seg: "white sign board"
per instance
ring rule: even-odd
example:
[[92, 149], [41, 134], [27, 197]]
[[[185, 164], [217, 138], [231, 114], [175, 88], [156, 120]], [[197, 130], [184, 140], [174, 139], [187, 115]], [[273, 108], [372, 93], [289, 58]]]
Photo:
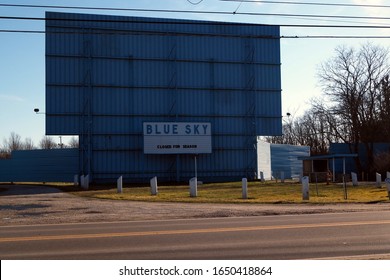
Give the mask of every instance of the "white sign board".
[[211, 123], [198, 123], [176, 122], [159, 122], [155, 123], [145, 122], [143, 124], [144, 146], [144, 154], [193, 154], [210, 153], [212, 152], [211, 137]]

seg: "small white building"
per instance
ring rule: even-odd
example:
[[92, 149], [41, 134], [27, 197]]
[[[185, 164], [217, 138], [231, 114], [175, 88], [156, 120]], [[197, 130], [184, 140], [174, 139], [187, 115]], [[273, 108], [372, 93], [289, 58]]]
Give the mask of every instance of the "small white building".
[[297, 178], [301, 175], [302, 171], [302, 161], [297, 159], [299, 157], [310, 156], [310, 146], [299, 146], [283, 144], [272, 144], [259, 140], [258, 139], [257, 145], [257, 149], [258, 155], [257, 159], [258, 173], [258, 179], [260, 179], [260, 172], [263, 172], [264, 178], [266, 180], [270, 180], [274, 178], [281, 178], [282, 171], [284, 173], [284, 178], [288, 179]]

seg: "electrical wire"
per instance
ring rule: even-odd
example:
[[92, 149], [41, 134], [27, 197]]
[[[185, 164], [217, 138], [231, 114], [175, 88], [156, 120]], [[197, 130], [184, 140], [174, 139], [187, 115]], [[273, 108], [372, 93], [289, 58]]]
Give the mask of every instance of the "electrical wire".
[[[147, 12], [177, 13], [204, 14], [231, 15], [235, 12], [228, 11], [207, 11], [179, 10], [157, 9], [151, 9], [129, 8], [119, 8], [97, 7], [68, 6], [48, 5], [37, 5], [15, 4], [0, 4], [0, 7], [11, 7], [34, 8], [59, 9], [67, 9], [90, 10], [97, 10], [120, 11]], [[264, 16], [291, 17], [314, 18], [328, 18], [351, 19], [380, 20], [390, 20], [390, 17], [364, 16], [330, 15], [301, 14], [294, 14], [272, 13], [266, 13], [244, 12], [236, 12], [235, 14], [250, 16]]]
[[[20, 30], [0, 29], [0, 33], [14, 33], [37, 34], [49, 34], [78, 35], [82, 34], [101, 35], [150, 35], [169, 36], [173, 36], [210, 37], [234, 37], [243, 38], [266, 39], [274, 40], [277, 39], [390, 39], [390, 35], [377, 36], [373, 35], [374, 36], [342, 35], [301, 35], [293, 36], [295, 35], [288, 36], [284, 35], [280, 36], [249, 35], [219, 34], [206, 34], [175, 32], [142, 31], [138, 30], [114, 30], [92, 29], [85, 30], [84, 28], [78, 26], [78, 29], [83, 29], [79, 31], [75, 30], [68, 31], [50, 30], [42, 31], [44, 30]], [[57, 29], [61, 27], [56, 26]]]
[[370, 36], [359, 36], [355, 35], [351, 36], [345, 35], [305, 35], [303, 36], [280, 36], [280, 39], [390, 39], [390, 34], [389, 36], [383, 35], [385, 36], [374, 36], [376, 35]]
[[[219, 11], [198, 11], [154, 9], [113, 8], [95, 7], [58, 6], [56, 5], [37, 5], [15, 4], [0, 4], [1, 7], [38, 8], [71, 9], [105, 10], [125, 11], [146, 12], [144, 11], [153, 12], [186, 13], [216, 14], [231, 15], [231, 12]], [[308, 19], [326, 18], [359, 19], [371, 20], [373, 19], [390, 20], [390, 17], [346, 16], [339, 16], [298, 14], [256, 13], [246, 13], [240, 12], [236, 14], [255, 16], [269, 16], [292, 17], [302, 17]], [[314, 24], [273, 24], [281, 27], [308, 28], [351, 28], [366, 29], [370, 28], [375, 29], [385, 29], [390, 28], [390, 25], [383, 24], [379, 25], [370, 25], [367, 23], [363, 25], [336, 25]], [[88, 19], [52, 18], [5, 16], [0, 16], [0, 20], [33, 20], [50, 22], [51, 20], [74, 21], [105, 22], [111, 22], [136, 23], [138, 20], [128, 20], [124, 18], [123, 20], [115, 19]], [[187, 24], [226, 25], [258, 25], [254, 23], [240, 23], [214, 22], [206, 21], [202, 22], [189, 20], [185, 21], [171, 20], [168, 19], [164, 20], [159, 20], [147, 21], [143, 20], [138, 22], [142, 23], [165, 24]], [[350, 36], [324, 35], [318, 36], [309, 35], [305, 36], [281, 36], [280, 39], [301, 38], [385, 38], [389, 38], [389, 36]], [[316, 3], [308, 2], [310, 3], [280, 1], [248, 1], [250, 2], [259, 2], [293, 4], [291, 3], [300, 4], [338, 5], [343, 5], [345, 4]], [[2, 29], [0, 32], [5, 33], [45, 33], [45, 31], [35, 30], [20, 30]], [[241, 2], [239, 3], [246, 2], [249, 0], [221, 0], [219, 1]], [[363, 6], [378, 7], [378, 5], [365, 5]], [[354, 6], [362, 6], [360, 5], [354, 4]]]
[[[242, 2], [253, 3], [276, 4], [298, 5], [317, 6], [352, 7], [384, 8], [390, 8], [390, 5], [359, 4], [335, 3], [306, 2], [288, 1], [280, 1], [246, 0], [218, 0], [224, 2]], [[50, 5], [23, 4], [0, 3], [0, 7], [5, 7], [28, 8], [43, 8], [66, 9], [70, 9], [93, 10], [101, 10], [124, 11], [150, 11], [150, 9], [121, 8], [101, 7], [72, 6]], [[174, 10], [159, 10], [164, 11], [175, 12]], [[183, 12], [182, 10], [177, 12]], [[203, 1], [201, 0], [198, 4]]]
[[306, 2], [286, 1], [273, 1], [253, 0], [220, 0], [218, 1], [225, 2], [239, 2], [254, 3], [275, 4], [299, 5], [316, 6], [324, 6], [345, 7], [356, 7], [377, 8], [390, 8], [390, 5], [385, 5], [365, 4], [358, 4], [338, 3], [328, 3], [310, 2]]
[[204, 1], [202, 0], [197, 1], [199, 2], [193, 2], [190, 0], [188, 0], [186, 1], [193, 5], [197, 5], [201, 3], [202, 2]]
[[[292, 17], [299, 17], [306, 18], [304, 17], [313, 18], [330, 18], [351, 19], [355, 19], [376, 20], [390, 20], [390, 17], [380, 17], [358, 16], [348, 16], [326, 15], [321, 15], [299, 14], [291, 14], [269, 13], [254, 13], [238, 12], [237, 14], [243, 15], [254, 16], [269, 16]], [[13, 20], [50, 20], [50, 19], [34, 17], [7, 16], [0, 16], [0, 19]], [[69, 21], [94, 21], [96, 20], [90, 19], [69, 19], [65, 18], [60, 20]], [[98, 20], [96, 21], [110, 22], [131, 22], [126, 20]], [[220, 14], [232, 14], [229, 12], [210, 12], [204, 11], [199, 13]], [[273, 24], [276, 25], [282, 26], [282, 24]]]
[[241, 1], [238, 6], [233, 13], [234, 14], [236, 14], [238, 10], [241, 6], [243, 3], [243, 1]]
[[[147, 31], [131, 30], [109, 29], [97, 26], [86, 28], [78, 26], [50, 26], [50, 22], [57, 21], [75, 21], [84, 22], [107, 23], [113, 22], [131, 24], [139, 23], [148, 24], [164, 24], [168, 25], [173, 24], [202, 24], [218, 26], [219, 25], [236, 25], [236, 23], [216, 22], [176, 21], [164, 21], [132, 20], [132, 21], [112, 19], [113, 20], [74, 19], [52, 18], [34, 18], [6, 17], [7, 19], [11, 18], [12, 19], [37, 20], [41, 21], [46, 20], [48, 27], [61, 28], [61, 30], [48, 30], [44, 31], [40, 30], [21, 30], [1, 29], [0, 33], [15, 33], [38, 34], [84, 34], [121, 35], [136, 35], [143, 34], [154, 35], [191, 36], [217, 36], [216, 34], [200, 34], [192, 32], [168, 31]], [[232, 37], [246, 37], [266, 39], [339, 39], [343, 38], [348, 39], [389, 39], [390, 36], [369, 36], [329, 35], [281, 36], [268, 36], [225, 34], [221, 34], [218, 36]], [[333, 25], [329, 26], [321, 25], [281, 25], [281, 27], [291, 27], [330, 28], [343, 28], [380, 29], [380, 28], [389, 29], [390, 25], [384, 26], [366, 26], [368, 25], [359, 26], [353, 25], [349, 26], [343, 25], [337, 26]], [[252, 26], [255, 24], [242, 24], [238, 23], [238, 25], [248, 25]], [[71, 30], [64, 31], [67, 29], [73, 29]], [[1, 19], [5, 17], [0, 17]]]
[[[209, 21], [202, 21], [186, 20], [182, 21], [178, 20], [161, 19], [147, 20], [129, 20], [124, 17], [124, 19], [102, 19], [62, 18], [52, 18], [30, 17], [16, 17], [0, 16], [0, 20], [9, 20], [44, 21], [48, 22], [52, 21], [77, 22], [84, 22], [107, 23], [122, 23], [126, 24], [137, 23], [160, 24], [171, 25], [203, 25], [226, 26], [236, 25], [239, 26], [251, 26], [260, 25], [262, 24], [250, 23], [244, 23]], [[362, 29], [389, 29], [390, 25], [339, 25], [331, 24], [333, 25], [317, 24], [271, 24], [267, 26], [277, 26], [287, 28], [319, 28]]]

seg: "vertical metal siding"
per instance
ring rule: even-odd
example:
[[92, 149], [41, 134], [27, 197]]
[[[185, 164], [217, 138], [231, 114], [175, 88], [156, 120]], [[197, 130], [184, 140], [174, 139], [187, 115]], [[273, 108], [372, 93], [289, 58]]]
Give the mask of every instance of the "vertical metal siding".
[[[94, 179], [111, 179], [121, 174], [127, 179], [144, 181], [150, 176], [158, 175], [170, 180], [179, 176], [183, 179], [193, 175], [193, 156], [155, 156], [143, 154], [142, 123], [148, 121], [203, 121], [212, 123], [213, 139], [213, 154], [199, 156], [199, 175], [216, 180], [246, 176], [253, 178], [257, 165], [256, 135], [281, 135], [281, 102], [279, 26], [250, 25], [147, 18], [57, 13], [47, 13], [46, 58], [46, 112], [47, 134], [80, 134], [80, 143], [87, 143], [81, 150], [81, 161], [90, 157]], [[51, 33], [58, 30], [63, 33]]]
[[52, 150], [36, 150], [16, 151], [12, 152], [10, 159], [0, 160], [0, 182], [73, 182], [75, 176], [79, 171], [78, 161], [79, 153], [78, 149], [54, 149]]
[[310, 147], [306, 146], [283, 145], [281, 144], [271, 144], [271, 166], [273, 177], [277, 178], [281, 178], [281, 172], [283, 171], [285, 175], [285, 179], [286, 178], [300, 177], [303, 168], [301, 160], [298, 160], [298, 157], [310, 156]]

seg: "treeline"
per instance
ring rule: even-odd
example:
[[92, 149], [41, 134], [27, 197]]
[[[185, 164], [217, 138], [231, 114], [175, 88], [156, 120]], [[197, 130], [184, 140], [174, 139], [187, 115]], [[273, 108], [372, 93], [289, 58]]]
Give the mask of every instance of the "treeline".
[[78, 140], [75, 136], [71, 138], [67, 145], [61, 142], [56, 141], [56, 137], [44, 136], [42, 138], [36, 146], [30, 137], [23, 140], [19, 134], [12, 132], [8, 138], [3, 139], [3, 143], [0, 147], [0, 158], [4, 159], [5, 158], [10, 158], [12, 151], [19, 150], [47, 149], [68, 148], [78, 148], [79, 144]]
[[[349, 143], [350, 153], [358, 153], [362, 144], [366, 151], [367, 165], [363, 167], [359, 158], [356, 159], [356, 165], [359, 171], [371, 172], [377, 163], [376, 158], [390, 158], [383, 155], [376, 155], [374, 149], [374, 143], [390, 143], [390, 77], [389, 49], [371, 44], [367, 42], [358, 49], [342, 46], [335, 49], [335, 56], [319, 66], [317, 76], [323, 93], [321, 97], [311, 100], [311, 108], [303, 116], [295, 118], [291, 116], [284, 119], [283, 130], [283, 136], [277, 137], [267, 137], [266, 140], [272, 143], [277, 143], [310, 146], [312, 155], [326, 154], [329, 150], [329, 143]], [[390, 168], [390, 161], [384, 164]]]

